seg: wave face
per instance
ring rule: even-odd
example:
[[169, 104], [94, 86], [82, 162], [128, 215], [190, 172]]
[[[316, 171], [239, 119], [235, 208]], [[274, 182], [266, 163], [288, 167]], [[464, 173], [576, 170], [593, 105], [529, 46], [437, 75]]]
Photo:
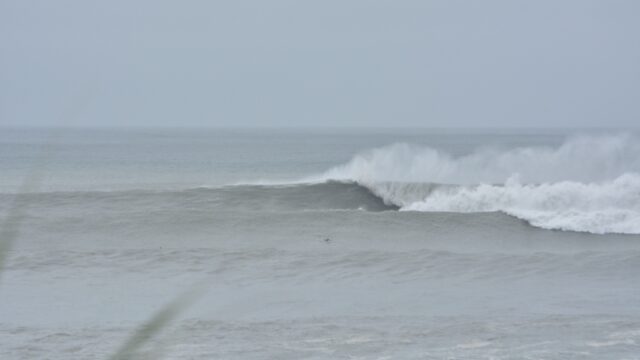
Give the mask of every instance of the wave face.
[[500, 211], [519, 218], [541, 228], [599, 233], [640, 233], [640, 139], [630, 135], [596, 137], [583, 136], [570, 138], [558, 147], [522, 147], [513, 149], [481, 148], [471, 154], [457, 157], [432, 148], [400, 144], [374, 149], [358, 155], [346, 164], [334, 168], [321, 175], [306, 179], [310, 181], [340, 180], [356, 182], [368, 188], [387, 203], [398, 206], [400, 210], [432, 212], [489, 212]]
[[354, 210], [373, 211], [398, 210], [398, 206], [390, 203], [386, 203], [369, 189], [354, 183], [345, 183], [329, 181], [324, 183], [312, 184], [273, 185], [266, 186], [260, 185], [242, 185], [211, 189], [201, 189], [189, 190], [195, 197], [208, 198], [220, 208], [227, 210], [232, 209], [258, 211], [334, 210]]
[[[29, 203], [38, 209], [55, 209], [62, 213], [72, 209], [78, 213], [86, 212], [89, 207], [99, 209], [103, 212], [117, 212], [125, 209], [143, 209], [147, 211], [165, 210], [178, 212], [190, 210], [205, 211], [279, 212], [336, 210], [358, 210], [374, 212], [390, 210], [399, 210], [398, 206], [388, 203], [367, 188], [358, 184], [328, 181], [323, 183], [313, 184], [269, 185], [239, 185], [210, 188], [197, 188], [181, 190], [171, 190], [153, 191], [145, 190], [54, 192], [24, 194]], [[10, 205], [15, 194], [0, 194], [0, 211]]]

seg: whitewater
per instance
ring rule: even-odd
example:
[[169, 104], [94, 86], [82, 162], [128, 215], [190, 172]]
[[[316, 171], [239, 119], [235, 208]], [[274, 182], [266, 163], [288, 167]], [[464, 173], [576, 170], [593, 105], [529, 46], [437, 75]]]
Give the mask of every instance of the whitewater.
[[352, 181], [366, 187], [389, 204], [395, 205], [406, 211], [475, 213], [499, 211], [527, 221], [532, 225], [548, 229], [579, 231], [603, 234], [608, 233], [640, 234], [640, 143], [637, 138], [629, 135], [599, 137], [579, 136], [569, 138], [560, 147], [520, 147], [506, 150], [482, 148], [463, 156], [456, 157], [433, 148], [398, 144], [370, 150], [356, 156], [346, 164], [334, 168], [321, 175], [302, 180], [311, 182], [336, 181]]

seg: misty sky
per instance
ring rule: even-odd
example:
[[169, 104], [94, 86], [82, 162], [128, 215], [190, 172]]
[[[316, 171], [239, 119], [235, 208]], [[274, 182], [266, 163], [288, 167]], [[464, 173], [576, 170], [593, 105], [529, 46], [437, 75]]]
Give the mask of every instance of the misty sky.
[[147, 126], [346, 126], [491, 127], [584, 126], [627, 127], [640, 125], [640, 0], [437, 1], [365, 0], [282, 1], [278, 0], [176, 1], [0, 0], [0, 125]]

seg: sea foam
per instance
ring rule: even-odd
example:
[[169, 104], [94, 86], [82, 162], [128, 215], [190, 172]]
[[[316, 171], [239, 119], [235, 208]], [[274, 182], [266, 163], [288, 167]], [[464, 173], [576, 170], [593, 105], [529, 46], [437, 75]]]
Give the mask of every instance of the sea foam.
[[456, 212], [483, 212], [500, 211], [527, 221], [532, 225], [543, 228], [591, 232], [596, 233], [640, 233], [640, 174], [625, 174], [613, 180], [599, 183], [584, 183], [568, 181], [535, 185], [523, 184], [516, 180], [510, 180], [504, 185], [493, 185], [463, 186], [436, 190], [423, 200], [404, 205], [401, 210]]

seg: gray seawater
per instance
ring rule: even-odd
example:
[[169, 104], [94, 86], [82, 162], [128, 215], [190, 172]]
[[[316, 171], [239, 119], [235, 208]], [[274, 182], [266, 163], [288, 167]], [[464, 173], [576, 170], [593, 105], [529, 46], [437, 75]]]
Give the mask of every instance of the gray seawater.
[[[0, 284], [0, 359], [103, 359], [116, 350], [129, 334], [159, 309], [196, 283], [206, 288], [203, 295], [143, 351], [148, 358], [213, 359], [640, 359], [640, 241], [635, 214], [640, 198], [634, 178], [638, 168], [634, 135], [588, 131], [586, 140], [566, 140], [583, 131], [431, 130], [304, 130], [4, 129], [0, 131], [0, 210], [5, 217], [16, 197], [27, 203], [26, 214]], [[19, 186], [34, 166], [43, 173], [42, 183], [22, 194]], [[499, 211], [465, 211], [499, 200]], [[434, 193], [447, 211], [424, 211], [425, 206], [433, 206]], [[521, 183], [513, 185], [500, 176], [518, 174]], [[559, 225], [544, 217], [550, 213], [567, 219]], [[583, 231], [561, 230], [567, 224]]]

